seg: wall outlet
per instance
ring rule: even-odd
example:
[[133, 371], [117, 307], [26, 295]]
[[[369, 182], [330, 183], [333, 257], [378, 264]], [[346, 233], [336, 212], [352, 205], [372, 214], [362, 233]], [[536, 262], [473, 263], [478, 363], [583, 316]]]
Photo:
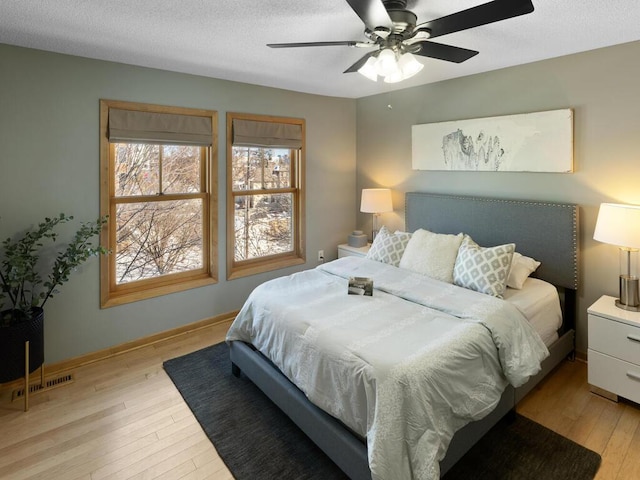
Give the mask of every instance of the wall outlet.
[[318, 262], [323, 262], [324, 260], [324, 252], [323, 250], [319, 250], [318, 253]]

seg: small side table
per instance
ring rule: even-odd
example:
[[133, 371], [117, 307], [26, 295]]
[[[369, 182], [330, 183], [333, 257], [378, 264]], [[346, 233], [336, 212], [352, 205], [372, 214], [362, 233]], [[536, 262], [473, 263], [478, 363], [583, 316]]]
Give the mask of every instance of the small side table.
[[640, 404], [640, 312], [634, 312], [621, 309], [615, 306], [615, 298], [608, 296], [603, 296], [588, 308], [588, 383], [593, 387], [592, 391], [617, 402], [618, 395]]

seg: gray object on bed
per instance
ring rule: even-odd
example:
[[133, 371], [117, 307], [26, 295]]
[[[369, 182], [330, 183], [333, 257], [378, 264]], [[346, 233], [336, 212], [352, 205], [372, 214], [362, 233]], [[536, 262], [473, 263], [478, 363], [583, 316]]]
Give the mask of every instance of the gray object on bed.
[[[515, 408], [516, 403], [559, 363], [574, 350], [575, 307], [577, 284], [577, 254], [578, 210], [577, 205], [422, 193], [406, 193], [406, 230], [411, 231], [422, 228], [439, 233], [467, 233], [481, 246], [490, 246], [506, 243], [516, 243], [516, 250], [541, 262], [535, 276], [557, 286], [562, 294], [564, 320], [559, 339], [550, 347], [551, 354], [543, 363], [542, 371], [517, 390], [508, 385], [498, 406], [487, 417], [467, 425], [456, 433], [441, 464], [442, 476], [500, 419]], [[366, 444], [334, 418], [309, 402], [301, 391], [296, 387], [267, 359], [248, 344], [232, 341], [229, 348], [235, 374], [241, 370], [260, 388], [352, 479], [371, 479], [367, 457]]]

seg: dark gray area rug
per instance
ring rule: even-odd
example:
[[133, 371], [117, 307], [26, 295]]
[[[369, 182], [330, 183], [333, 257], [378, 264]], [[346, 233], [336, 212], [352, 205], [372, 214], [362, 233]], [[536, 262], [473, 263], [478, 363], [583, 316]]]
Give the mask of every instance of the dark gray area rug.
[[[346, 479], [345, 475], [254, 384], [245, 377], [237, 378], [232, 375], [227, 344], [221, 343], [184, 356], [166, 361], [164, 367], [227, 466], [237, 480], [319, 480]], [[518, 415], [515, 421], [499, 423], [444, 477], [448, 480], [467, 479], [551, 480], [556, 479], [588, 480], [594, 477], [600, 465], [600, 456], [536, 423]]]

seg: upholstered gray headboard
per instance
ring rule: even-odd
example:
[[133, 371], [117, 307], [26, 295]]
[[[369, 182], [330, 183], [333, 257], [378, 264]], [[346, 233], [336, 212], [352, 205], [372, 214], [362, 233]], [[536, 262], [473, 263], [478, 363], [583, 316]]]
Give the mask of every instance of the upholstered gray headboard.
[[406, 194], [405, 212], [406, 230], [412, 232], [422, 227], [433, 232], [456, 234], [460, 232], [467, 233], [481, 246], [491, 246], [507, 243], [516, 243], [516, 251], [542, 262], [534, 275], [557, 286], [573, 290], [578, 289], [578, 206], [571, 204], [551, 203], [466, 196], [443, 195], [429, 193], [411, 192]]

